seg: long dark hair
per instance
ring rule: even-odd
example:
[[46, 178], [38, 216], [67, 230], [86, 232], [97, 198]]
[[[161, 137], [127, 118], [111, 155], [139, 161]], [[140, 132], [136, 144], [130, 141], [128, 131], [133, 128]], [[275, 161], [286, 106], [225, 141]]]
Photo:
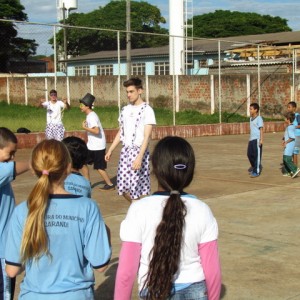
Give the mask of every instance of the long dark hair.
[[179, 194], [192, 182], [195, 165], [195, 159], [194, 152], [190, 144], [182, 138], [168, 136], [159, 141], [155, 147], [152, 156], [153, 171], [158, 181], [159, 185], [163, 190], [171, 192], [163, 211], [162, 219], [157, 228], [153, 247], [150, 254], [152, 256], [143, 289], [147, 292], [146, 299], [165, 299], [172, 294], [172, 288], [173, 278], [177, 271], [179, 266], [182, 241], [183, 230], [185, 223], [186, 207]]

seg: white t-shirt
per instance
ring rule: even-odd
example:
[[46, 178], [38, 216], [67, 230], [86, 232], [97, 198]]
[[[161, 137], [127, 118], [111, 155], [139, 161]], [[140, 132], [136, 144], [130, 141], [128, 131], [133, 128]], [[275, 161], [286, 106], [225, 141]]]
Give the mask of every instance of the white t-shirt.
[[106, 148], [106, 141], [105, 134], [98, 116], [94, 111], [91, 111], [86, 117], [87, 127], [90, 128], [98, 127], [99, 129], [99, 133], [98, 135], [92, 134], [94, 133], [87, 132], [88, 139], [87, 144], [88, 149], [93, 151], [98, 150], [102, 150]]
[[[216, 240], [218, 236], [218, 225], [209, 207], [203, 202], [192, 195], [186, 194], [181, 196], [187, 208], [187, 214], [185, 218], [184, 239], [181, 251], [181, 260], [178, 271], [174, 279], [174, 283], [184, 283], [199, 282], [205, 279], [205, 278], [198, 251], [198, 244], [204, 243]], [[121, 224], [120, 235], [122, 241], [141, 243], [142, 246], [138, 278], [140, 290], [143, 286], [145, 277], [150, 262], [149, 258], [149, 254], [153, 246], [157, 226], [161, 221], [163, 209], [169, 196], [157, 194], [159, 195], [154, 194], [131, 204], [125, 219]]]
[[62, 110], [65, 106], [64, 102], [60, 100], [58, 100], [54, 103], [53, 103], [50, 101], [46, 101], [42, 103], [42, 106], [47, 109], [47, 124], [51, 124], [49, 123], [56, 124], [62, 124]]
[[[155, 125], [156, 123], [155, 115], [153, 109], [148, 104], [143, 111], [142, 116], [139, 117], [139, 113], [145, 104], [146, 103], [141, 104], [136, 106], [131, 104], [126, 105], [122, 110], [121, 114], [119, 118], [119, 122], [120, 128], [124, 130], [124, 140], [122, 141], [123, 145], [128, 146], [132, 146], [132, 141], [135, 134], [133, 144], [140, 147], [142, 145], [144, 138], [144, 129], [145, 125]], [[136, 119], [140, 118], [140, 123], [139, 121], [137, 125]]]

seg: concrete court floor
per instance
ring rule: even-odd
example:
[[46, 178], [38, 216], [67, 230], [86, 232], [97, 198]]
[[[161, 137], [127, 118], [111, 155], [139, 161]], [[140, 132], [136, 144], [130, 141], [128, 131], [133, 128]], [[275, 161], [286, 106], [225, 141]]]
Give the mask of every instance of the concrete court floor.
[[[187, 190], [205, 201], [211, 208], [218, 222], [219, 228], [219, 248], [222, 267], [222, 299], [230, 300], [241, 299], [277, 299], [291, 300], [300, 299], [300, 261], [299, 257], [300, 241], [300, 201], [299, 197], [300, 189], [300, 176], [294, 179], [283, 177], [280, 170], [280, 165], [282, 158], [282, 149], [281, 144], [282, 132], [265, 134], [262, 163], [264, 168], [261, 176], [257, 178], [250, 178], [247, 171], [249, 165], [246, 155], [248, 135], [202, 137], [189, 139], [196, 153], [197, 165], [194, 181]], [[129, 204], [114, 191], [108, 192], [101, 192], [96, 185], [102, 184], [99, 175], [90, 168], [91, 180], [94, 187], [92, 196], [99, 204], [106, 223], [111, 228], [113, 252], [110, 266], [104, 274], [96, 274], [96, 299], [113, 300], [114, 279], [118, 261], [118, 255], [120, 247], [119, 232], [119, 226], [127, 211]], [[34, 182], [34, 177], [29, 172], [18, 177], [13, 184], [17, 202], [25, 199]], [[107, 169], [110, 177], [115, 177], [119, 153], [117, 148]], [[16, 160], [28, 159], [30, 153], [30, 148], [17, 151]], [[131, 299], [138, 299], [136, 285]], [[152, 190], [155, 191], [156, 186], [155, 179], [152, 178]], [[151, 148], [157, 142], [152, 140]], [[23, 276], [18, 276], [19, 283]]]

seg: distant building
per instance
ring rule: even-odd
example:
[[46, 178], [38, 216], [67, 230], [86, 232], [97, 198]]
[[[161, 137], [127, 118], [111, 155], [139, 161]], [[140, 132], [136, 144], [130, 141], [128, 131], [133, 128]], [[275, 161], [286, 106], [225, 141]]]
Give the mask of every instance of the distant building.
[[[222, 69], [230, 69], [230, 71], [246, 69], [250, 70], [258, 65], [257, 53], [259, 53], [259, 63], [262, 67], [271, 68], [275, 66], [282, 66], [282, 72], [288, 72], [293, 64], [293, 55], [300, 56], [300, 31], [294, 32], [285, 32], [255, 35], [239, 36], [216, 39], [195, 39], [187, 49], [188, 63], [186, 66], [185, 74], [190, 75], [204, 75], [215, 73], [219, 65], [219, 48], [220, 50], [220, 61]], [[98, 52], [71, 58], [66, 61], [67, 65], [67, 75], [72, 76], [120, 75], [126, 75], [126, 50], [120, 50], [120, 64], [118, 64], [118, 55], [117, 51], [102, 51]], [[131, 54], [132, 75], [170, 75], [169, 52], [169, 45], [161, 47], [138, 49], [132, 49]]]

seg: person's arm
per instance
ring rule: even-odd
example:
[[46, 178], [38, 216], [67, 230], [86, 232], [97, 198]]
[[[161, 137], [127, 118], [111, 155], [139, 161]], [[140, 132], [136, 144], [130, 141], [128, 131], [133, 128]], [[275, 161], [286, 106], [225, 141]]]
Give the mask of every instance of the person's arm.
[[43, 103], [47, 101], [46, 100], [42, 98], [43, 99], [40, 99], [38, 104], [37, 107], [41, 107], [44, 108]]
[[64, 109], [68, 110], [69, 108], [70, 110], [70, 105], [67, 100], [68, 99], [64, 99], [62, 100], [64, 104]]
[[121, 133], [120, 128], [114, 139], [111, 145], [106, 153], [105, 158], [106, 161], [109, 161], [112, 153], [117, 146], [120, 142], [120, 135]]
[[95, 127], [90, 128], [87, 126], [87, 122], [85, 121], [83, 121], [82, 124], [82, 128], [88, 132], [92, 133], [93, 134], [98, 135], [100, 131], [100, 128], [95, 126]]
[[24, 173], [30, 169], [30, 165], [29, 162], [15, 162], [15, 173], [16, 175], [20, 175], [20, 174]]
[[141, 249], [141, 244], [133, 242], [122, 242], [122, 245], [119, 257], [119, 262], [116, 277], [114, 295], [114, 300], [131, 300], [132, 291], [134, 283], [138, 270], [140, 261]]
[[6, 263], [5, 270], [7, 274], [10, 278], [13, 278], [20, 274], [23, 270], [23, 268], [22, 267], [8, 264], [7, 265]]
[[260, 130], [260, 145], [263, 145], [263, 136], [264, 138], [263, 131], [263, 127], [261, 127]]
[[153, 126], [149, 124], [147, 125], [145, 125], [144, 132], [144, 139], [140, 149], [140, 151], [138, 155], [132, 164], [132, 168], [135, 170], [137, 170], [141, 168], [142, 161], [144, 154], [148, 147], [149, 141], [151, 137], [152, 129]]
[[219, 300], [221, 291], [221, 271], [219, 257], [217, 240], [209, 242], [203, 243], [198, 245], [198, 251], [200, 256], [203, 269], [208, 292], [208, 300]]

